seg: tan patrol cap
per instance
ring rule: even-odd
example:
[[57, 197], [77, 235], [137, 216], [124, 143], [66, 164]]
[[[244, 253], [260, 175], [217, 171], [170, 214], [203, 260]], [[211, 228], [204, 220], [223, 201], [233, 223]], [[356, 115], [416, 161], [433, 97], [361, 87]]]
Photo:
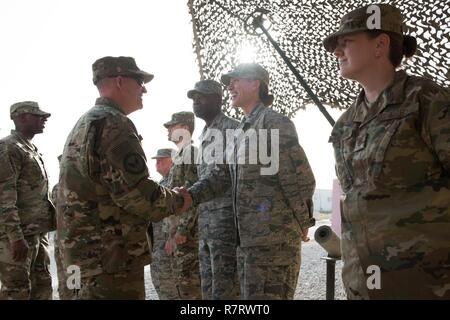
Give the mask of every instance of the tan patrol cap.
[[[414, 52], [417, 46], [417, 42], [415, 37], [404, 35], [404, 19], [399, 9], [389, 4], [372, 4], [353, 10], [342, 17], [338, 31], [335, 32], [328, 36], [322, 41], [326, 51], [333, 52], [337, 45], [337, 40], [339, 36], [357, 32], [373, 30], [380, 30], [395, 33], [404, 37], [404, 46]], [[375, 22], [377, 12], [379, 12], [379, 27]]]
[[157, 153], [155, 156], [151, 157], [151, 159], [166, 158], [171, 158], [173, 154], [174, 156], [176, 153], [177, 152], [173, 149], [169, 148], [162, 148], [164, 149], [159, 149], [158, 148]]
[[183, 124], [190, 125], [194, 126], [195, 122], [194, 113], [192, 112], [187, 111], [183, 111], [172, 114], [171, 120], [163, 124], [167, 128], [174, 125], [179, 124]]
[[120, 56], [118, 57], [106, 56], [95, 61], [92, 66], [93, 76], [93, 83], [96, 84], [99, 80], [110, 77], [122, 76], [127, 77], [132, 77], [140, 80], [146, 83], [150, 82], [155, 76], [142, 70], [138, 68], [136, 64], [135, 59], [131, 57]]
[[269, 74], [267, 70], [259, 64], [255, 63], [244, 63], [237, 65], [234, 69], [223, 75], [222, 74], [221, 81], [222, 83], [228, 86], [231, 78], [253, 79], [263, 81], [268, 87], [269, 83]]
[[223, 93], [221, 84], [216, 81], [207, 79], [209, 80], [202, 80], [194, 84], [194, 89], [189, 90], [187, 93], [187, 97], [191, 99], [192, 99], [194, 93], [209, 94], [215, 94], [219, 96], [220, 97], [222, 97]]
[[23, 102], [18, 102], [11, 105], [10, 110], [10, 116], [12, 120], [15, 117], [20, 114], [26, 113], [35, 114], [33, 115], [43, 116], [47, 118], [51, 116], [51, 114], [43, 111], [40, 108], [37, 102], [33, 101], [21, 101]]

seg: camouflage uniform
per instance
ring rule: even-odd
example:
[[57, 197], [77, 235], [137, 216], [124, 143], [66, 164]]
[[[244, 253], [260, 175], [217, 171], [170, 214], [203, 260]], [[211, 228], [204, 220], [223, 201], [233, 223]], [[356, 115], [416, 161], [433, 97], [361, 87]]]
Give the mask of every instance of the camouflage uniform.
[[[337, 121], [330, 138], [335, 150], [336, 169], [343, 192], [342, 232], [343, 278], [349, 299], [427, 299], [450, 298], [450, 237], [448, 232], [450, 225], [450, 152], [448, 143], [450, 139], [450, 90], [441, 88], [431, 81], [407, 75], [404, 71], [398, 71], [393, 82], [369, 108], [362, 91], [354, 104]], [[368, 290], [366, 283], [368, 277], [367, 268], [372, 265], [380, 266], [381, 272], [381, 290]]]
[[[172, 265], [177, 281], [177, 287], [179, 295], [179, 299], [193, 299], [197, 300], [201, 299], [201, 291], [200, 276], [198, 254], [198, 213], [197, 208], [191, 208], [180, 216], [176, 216], [170, 217], [164, 221], [164, 230], [167, 240], [173, 240], [176, 234], [188, 237], [187, 241], [183, 244], [175, 246], [172, 261]], [[188, 187], [194, 184], [198, 180], [197, 171], [195, 160], [199, 150], [189, 142], [179, 150], [173, 159], [174, 163], [170, 171], [168, 184], [171, 188], [184, 186]]]
[[[63, 264], [63, 256], [60, 248], [61, 246], [58, 238], [55, 231], [54, 242], [54, 256], [57, 270], [58, 286], [58, 292], [60, 300], [68, 300], [73, 298], [73, 290], [69, 290], [67, 286], [67, 277], [66, 270]], [[58, 184], [53, 187], [51, 195], [52, 201], [56, 206], [57, 202]]]
[[[342, 200], [342, 254], [344, 262], [342, 277], [349, 299], [427, 299], [450, 298], [450, 237], [448, 232], [450, 220], [449, 150], [450, 128], [450, 89], [442, 88], [429, 80], [408, 75], [403, 71], [398, 71], [389, 85], [372, 104], [367, 101], [363, 89], [354, 103], [340, 118], [333, 129], [330, 139], [335, 151], [336, 169], [343, 193]], [[400, 10], [391, 5], [377, 4], [379, 16], [377, 30], [400, 36], [403, 42], [403, 53], [413, 54], [416, 48], [416, 38], [404, 34], [403, 19]], [[339, 36], [355, 32], [368, 31], [368, 21], [373, 19], [373, 12], [365, 6], [351, 11], [342, 18], [339, 30], [324, 39], [324, 48], [330, 52], [335, 51]], [[380, 281], [380, 288], [375, 287], [377, 277]]]
[[[199, 254], [201, 278], [202, 292], [203, 299], [236, 299], [239, 295], [239, 287], [237, 282], [236, 237], [234, 217], [231, 196], [231, 190], [229, 189], [219, 196], [210, 201], [200, 204], [198, 208], [199, 242]], [[220, 148], [226, 149], [226, 141], [221, 139], [226, 137], [226, 129], [233, 129], [238, 126], [238, 122], [226, 116], [221, 111], [213, 120], [209, 127], [205, 127], [200, 137], [201, 153], [215, 145]], [[214, 170], [215, 165], [204, 159], [198, 164], [198, 173], [199, 179], [206, 177]], [[220, 137], [214, 136], [220, 132]]]
[[[208, 176], [203, 178], [189, 190], [195, 204], [211, 199], [230, 186], [230, 177], [237, 236], [237, 260], [242, 299], [292, 299], [296, 288], [300, 264], [301, 232], [312, 225], [312, 197], [315, 185], [315, 180], [305, 154], [298, 142], [295, 126], [288, 118], [260, 104], [254, 108], [250, 115], [241, 121], [234, 136], [234, 151], [228, 168], [229, 174], [227, 178], [223, 168], [217, 169]], [[243, 137], [251, 128], [261, 140], [259, 129], [279, 129], [279, 171], [271, 174], [261, 174], [261, 169], [266, 166], [259, 161], [253, 165], [249, 160], [249, 152], [245, 153], [245, 161], [238, 160], [239, 155], [243, 156], [243, 150], [257, 147], [248, 143]], [[273, 150], [274, 145], [268, 140], [267, 150]]]
[[[110, 99], [103, 97], [97, 99], [96, 105], [81, 117], [69, 135], [66, 142], [61, 160], [57, 211], [58, 225], [58, 237], [61, 243], [65, 266], [75, 265], [79, 267], [81, 272], [81, 289], [78, 293], [78, 299], [145, 299], [143, 267], [150, 262], [146, 232], [149, 221], [158, 221], [172, 213], [182, 204], [182, 198], [150, 179], [139, 136], [133, 124], [118, 105]], [[138, 69], [132, 57], [104, 57], [93, 63], [94, 83], [106, 77], [123, 76], [139, 76], [144, 83], [150, 81], [152, 76]]]
[[[176, 279], [172, 265], [172, 257], [165, 252], [165, 244], [167, 240], [167, 236], [163, 229], [163, 225], [169, 222], [166, 221], [171, 217], [167, 217], [160, 221], [151, 224], [151, 243], [153, 244], [152, 249], [151, 276], [153, 284], [160, 300], [175, 300], [179, 298], [179, 296], [176, 284]], [[168, 186], [168, 175], [158, 183], [162, 186]]]
[[[52, 299], [52, 293], [51, 278], [49, 270], [50, 261], [47, 247], [48, 243], [47, 232], [54, 230], [54, 208], [49, 199], [48, 182], [47, 173], [40, 154], [34, 144], [17, 131], [12, 130], [11, 135], [0, 140], [0, 280], [2, 284], [0, 295], [0, 299]], [[10, 242], [16, 241], [24, 238], [28, 242], [29, 248], [27, 258], [23, 261], [18, 262], [13, 260], [10, 248]]]

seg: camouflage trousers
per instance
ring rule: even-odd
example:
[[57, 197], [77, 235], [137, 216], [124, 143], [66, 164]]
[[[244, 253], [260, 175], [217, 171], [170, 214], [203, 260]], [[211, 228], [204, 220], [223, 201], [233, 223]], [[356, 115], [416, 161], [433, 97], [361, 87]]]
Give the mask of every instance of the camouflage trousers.
[[[62, 253], [60, 249], [60, 245], [57, 239], [55, 238], [54, 245], [54, 256], [57, 269], [58, 287], [59, 300], [69, 300], [73, 298], [73, 294], [74, 294], [72, 290], [68, 289], [67, 284], [67, 274], [63, 264], [63, 257]], [[55, 236], [56, 237], [56, 233]]]
[[8, 239], [0, 241], [0, 281], [2, 285], [0, 291], [0, 299], [29, 299], [52, 300], [52, 285], [50, 271], [50, 260], [48, 252], [48, 239], [47, 234], [39, 234], [25, 237], [29, 247], [27, 258], [23, 261], [19, 262], [13, 260]]
[[74, 297], [75, 299], [84, 300], [101, 300], [105, 299], [110, 300], [145, 300], [144, 267], [143, 265], [142, 267], [126, 271], [114, 273], [104, 273], [91, 277], [81, 279], [81, 288]]
[[182, 245], [176, 247], [172, 261], [172, 265], [176, 279], [176, 283], [179, 296], [179, 299], [186, 300], [202, 300], [198, 252], [198, 241], [190, 240]]
[[284, 243], [270, 246], [240, 247], [237, 248], [237, 261], [241, 295], [241, 299], [278, 300], [276, 299], [292, 300], [294, 295], [297, 284], [300, 267], [301, 253], [301, 244], [299, 240], [297, 243]]
[[[152, 256], [152, 261], [150, 267], [152, 281], [160, 300], [174, 300], [179, 299], [179, 295], [178, 290], [176, 284], [176, 277], [173, 270], [172, 266], [173, 262], [173, 258], [165, 253], [164, 248], [164, 244], [160, 245], [153, 251]], [[156, 242], [155, 245], [159, 245]]]
[[225, 299], [230, 300], [235, 299], [239, 299], [239, 287], [237, 279], [236, 244], [220, 240], [212, 240], [200, 239], [199, 244], [199, 256], [201, 279], [202, 296], [203, 300], [221, 300]]
[[173, 257], [168, 255], [165, 251], [165, 246], [167, 235], [163, 229], [163, 225], [165, 218], [162, 221], [151, 224], [148, 229], [147, 236], [149, 244], [149, 248], [152, 248], [152, 260], [150, 265], [151, 279], [160, 300], [175, 300], [180, 298], [176, 284], [176, 277], [173, 268]]

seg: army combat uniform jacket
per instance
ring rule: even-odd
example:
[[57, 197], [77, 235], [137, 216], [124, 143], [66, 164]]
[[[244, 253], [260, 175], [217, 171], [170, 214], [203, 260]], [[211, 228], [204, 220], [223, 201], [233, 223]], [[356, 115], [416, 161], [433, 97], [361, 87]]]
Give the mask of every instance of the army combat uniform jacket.
[[[337, 173], [343, 192], [342, 233], [342, 251], [344, 262], [343, 279], [349, 298], [414, 299], [450, 298], [450, 134], [450, 92], [425, 79], [409, 76], [404, 71], [398, 71], [393, 82], [369, 108], [362, 91], [356, 101], [340, 118], [333, 129], [330, 139], [335, 151]], [[374, 273], [374, 267], [381, 271], [379, 288], [373, 286], [376, 280], [370, 281], [371, 285], [369, 290], [366, 279]]]
[[[199, 239], [215, 239], [235, 243], [235, 233], [234, 216], [232, 206], [231, 189], [226, 190], [216, 198], [207, 202], [199, 204], [198, 210]], [[224, 160], [223, 156], [226, 150], [226, 141], [227, 129], [234, 129], [239, 125], [238, 121], [225, 116], [221, 111], [213, 120], [209, 127], [205, 127], [200, 137], [201, 151], [202, 157], [198, 162], [197, 166], [199, 179], [206, 177], [217, 167], [216, 160], [222, 165]]]
[[121, 272], [141, 267], [151, 261], [145, 232], [149, 221], [158, 221], [172, 213], [179, 204], [175, 204], [180, 198], [150, 179], [143, 150], [140, 141], [141, 139], [132, 123], [114, 102], [106, 98], [98, 98], [95, 106], [81, 117], [67, 138], [61, 161], [58, 200], [58, 237], [61, 239], [65, 265], [78, 265], [81, 270], [81, 278], [90, 277], [100, 274]]
[[[157, 251], [159, 250], [164, 253], [164, 246], [167, 239], [165, 237], [163, 230], [163, 224], [165, 219], [169, 219], [172, 217], [167, 217], [160, 221], [149, 224], [148, 232], [150, 237], [149, 241], [149, 245], [150, 245], [154, 246], [150, 250], [153, 254]], [[164, 177], [163, 176], [159, 183], [160, 186], [168, 187], [168, 176]]]
[[[175, 155], [173, 159], [173, 165], [170, 170], [167, 183], [170, 188], [181, 187], [183, 186], [187, 188], [193, 185], [198, 179], [196, 163], [196, 158], [198, 153], [198, 149], [190, 143], [182, 147]], [[164, 229], [167, 233], [169, 237], [173, 237], [177, 234], [187, 237], [188, 240], [198, 240], [198, 212], [196, 207], [192, 207], [180, 216], [174, 216], [164, 220]]]
[[35, 145], [13, 129], [10, 135], [0, 140], [0, 240], [8, 240], [11, 242], [23, 239], [24, 237], [48, 232], [55, 229], [55, 210], [49, 198], [48, 179], [47, 173], [41, 157]]
[[[254, 108], [250, 115], [242, 120], [234, 134], [234, 143], [228, 144], [227, 155], [228, 167], [222, 166], [207, 177], [203, 178], [189, 190], [195, 203], [206, 201], [228, 189], [231, 179], [232, 201], [238, 234], [237, 240], [240, 247], [267, 246], [293, 241], [299, 241], [302, 229], [306, 229], [312, 225], [312, 203], [311, 199], [315, 188], [315, 180], [306, 156], [298, 141], [295, 125], [286, 117], [261, 104]], [[263, 153], [272, 152], [274, 156], [273, 162], [267, 165], [257, 150]], [[278, 135], [278, 140], [271, 141], [271, 130]], [[260, 150], [265, 146], [266, 152]]]
[[[173, 272], [178, 293], [178, 299], [201, 299], [200, 281], [198, 251], [198, 212], [196, 207], [192, 207], [179, 216], [164, 219], [164, 230], [168, 239], [173, 245], [176, 235], [186, 236], [186, 241], [182, 244], [175, 244], [173, 252], [172, 265]], [[195, 160], [197, 156], [198, 149], [189, 142], [181, 148], [173, 158], [173, 163], [169, 175], [169, 186], [172, 188], [182, 186], [189, 187], [198, 180], [197, 171]]]

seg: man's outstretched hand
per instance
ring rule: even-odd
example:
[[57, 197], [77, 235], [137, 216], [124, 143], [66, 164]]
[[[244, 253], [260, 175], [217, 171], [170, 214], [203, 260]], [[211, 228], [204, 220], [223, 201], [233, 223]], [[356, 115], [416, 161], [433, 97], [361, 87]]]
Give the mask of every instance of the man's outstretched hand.
[[187, 242], [187, 237], [183, 235], [175, 234], [174, 240], [177, 245], [181, 245]]
[[165, 248], [164, 248], [167, 255], [172, 256], [174, 253], [176, 244], [175, 243], [174, 239], [171, 239], [171, 238], [167, 240], [165, 244]]
[[175, 213], [178, 215], [180, 215], [188, 210], [191, 206], [193, 202], [192, 198], [188, 191], [183, 187], [176, 187], [172, 190], [174, 191], [183, 197], [183, 205], [180, 207], [176, 209]]

